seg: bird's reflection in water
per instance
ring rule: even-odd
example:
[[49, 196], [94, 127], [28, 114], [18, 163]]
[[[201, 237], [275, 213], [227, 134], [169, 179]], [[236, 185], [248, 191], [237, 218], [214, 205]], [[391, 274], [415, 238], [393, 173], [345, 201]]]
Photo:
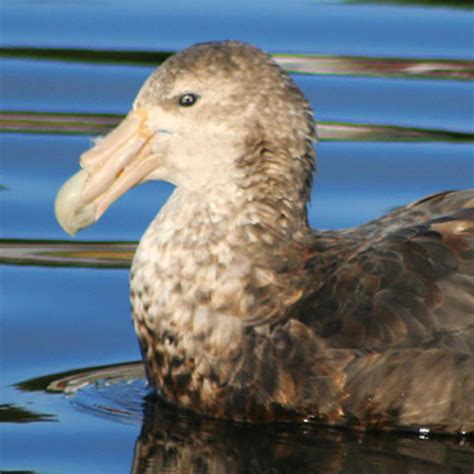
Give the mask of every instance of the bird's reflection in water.
[[446, 474], [472, 474], [474, 465], [474, 437], [432, 435], [422, 430], [418, 433], [386, 432], [360, 432], [319, 426], [313, 423], [247, 424], [201, 417], [178, 409], [157, 399], [156, 394], [151, 394], [145, 380], [143, 362], [134, 362], [52, 375], [23, 382], [16, 387], [24, 391], [43, 390], [66, 393], [72, 405], [82, 411], [111, 421], [128, 424], [141, 424], [141, 430], [135, 445], [131, 472], [148, 474], [161, 473], [310, 473], [419, 474], [441, 473]]
[[145, 404], [143, 425], [136, 443], [132, 473], [210, 473], [306, 473], [310, 472], [333, 473], [379, 473], [384, 474], [445, 472], [450, 473], [471, 473], [474, 465], [474, 445], [472, 440], [446, 437], [427, 439], [424, 435], [384, 433], [360, 433], [315, 426], [311, 424], [283, 424], [250, 425], [200, 418], [191, 414], [181, 413], [149, 397]]

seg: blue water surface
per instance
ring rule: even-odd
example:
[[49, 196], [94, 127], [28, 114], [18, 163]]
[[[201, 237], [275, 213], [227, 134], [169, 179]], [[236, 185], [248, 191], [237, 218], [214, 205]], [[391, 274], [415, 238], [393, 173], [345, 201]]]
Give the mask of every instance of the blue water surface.
[[3, 42], [12, 45], [107, 48], [122, 49], [169, 50], [180, 49], [190, 44], [214, 40], [231, 39], [245, 40], [265, 49], [292, 52], [320, 52], [332, 54], [401, 57], [460, 58], [473, 58], [473, 46], [472, 13], [461, 8], [447, 8], [449, 2], [443, 3], [440, 8], [422, 8], [415, 3], [401, 8], [395, 4], [373, 4], [298, 0], [244, 0], [231, 2], [201, 1], [198, 5], [190, 0], [157, 2], [153, 0], [87, 1], [78, 2], [16, 0], [3, 5]]

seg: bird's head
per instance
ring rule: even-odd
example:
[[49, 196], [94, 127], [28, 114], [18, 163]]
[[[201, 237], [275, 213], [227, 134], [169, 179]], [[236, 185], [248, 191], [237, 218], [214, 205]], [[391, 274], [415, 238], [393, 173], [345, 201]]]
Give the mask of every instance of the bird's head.
[[[314, 158], [311, 143], [315, 138], [314, 124], [311, 110], [304, 96], [284, 71], [262, 51], [250, 45], [232, 41], [195, 45], [171, 57], [149, 77], [140, 91], [130, 112], [118, 127], [106, 136], [97, 140], [94, 147], [84, 153], [80, 160], [81, 170], [67, 181], [58, 193], [55, 206], [57, 219], [65, 231], [72, 235], [79, 230], [96, 222], [114, 201], [132, 187], [148, 180], [164, 180], [181, 187], [197, 190], [231, 181], [238, 186], [247, 186], [249, 179], [259, 173], [288, 175], [311, 174]], [[304, 175], [300, 180], [307, 182], [308, 178]]]

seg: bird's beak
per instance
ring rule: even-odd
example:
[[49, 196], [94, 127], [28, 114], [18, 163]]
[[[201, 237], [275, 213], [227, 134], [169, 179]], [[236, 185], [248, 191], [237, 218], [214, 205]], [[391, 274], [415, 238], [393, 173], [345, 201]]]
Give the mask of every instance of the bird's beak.
[[113, 202], [132, 187], [144, 181], [148, 175], [160, 165], [160, 159], [159, 155], [152, 153], [151, 147], [153, 132], [147, 124], [147, 112], [141, 108], [129, 113], [122, 123], [106, 136], [98, 141], [94, 147], [82, 155], [80, 161], [81, 170], [64, 183], [56, 196], [55, 207], [56, 218], [61, 226], [68, 234], [73, 235], [79, 230], [96, 222]]

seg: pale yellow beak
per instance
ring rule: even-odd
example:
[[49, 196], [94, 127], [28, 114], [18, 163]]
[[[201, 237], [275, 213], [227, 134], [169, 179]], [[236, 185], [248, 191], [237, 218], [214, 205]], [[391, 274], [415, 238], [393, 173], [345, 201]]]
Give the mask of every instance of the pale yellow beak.
[[68, 234], [73, 235], [79, 230], [96, 222], [113, 202], [132, 187], [144, 181], [150, 173], [160, 166], [161, 160], [160, 155], [152, 153], [151, 145], [153, 133], [147, 123], [147, 112], [142, 109], [131, 111], [121, 124], [104, 138], [100, 139], [94, 147], [82, 155], [80, 160], [81, 170], [64, 183], [56, 196], [55, 205], [56, 218], [61, 226]]

